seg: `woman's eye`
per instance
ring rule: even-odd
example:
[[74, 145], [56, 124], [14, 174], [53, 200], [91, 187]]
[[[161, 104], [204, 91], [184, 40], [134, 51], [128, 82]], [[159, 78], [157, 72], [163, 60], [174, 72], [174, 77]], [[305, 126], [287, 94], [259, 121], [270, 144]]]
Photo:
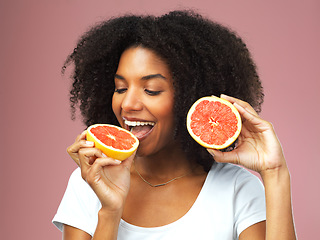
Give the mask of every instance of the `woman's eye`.
[[153, 96], [158, 95], [163, 91], [154, 91], [146, 89], [144, 91], [149, 95]]
[[123, 93], [128, 89], [124, 88], [117, 88], [119, 89], [115, 89], [115, 92], [121, 94]]

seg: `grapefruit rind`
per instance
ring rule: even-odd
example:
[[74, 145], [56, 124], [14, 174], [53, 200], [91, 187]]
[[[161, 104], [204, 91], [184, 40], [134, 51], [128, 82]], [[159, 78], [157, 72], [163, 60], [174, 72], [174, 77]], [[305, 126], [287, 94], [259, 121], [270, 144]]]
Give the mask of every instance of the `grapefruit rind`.
[[[95, 143], [95, 147], [99, 149], [107, 156], [111, 158], [123, 161], [124, 160], [131, 156], [138, 147], [139, 145], [139, 140], [130, 132], [125, 129], [122, 128], [114, 125], [106, 124], [96, 124], [89, 126], [87, 129], [86, 139]], [[135, 140], [135, 142], [131, 148], [127, 150], [123, 150], [114, 148], [112, 146], [108, 146], [101, 142], [97, 137], [92, 134], [91, 129], [96, 127], [99, 126], [108, 126], [116, 128], [122, 131], [124, 131], [130, 134]]]
[[[203, 97], [199, 99], [193, 104], [188, 113], [187, 118], [187, 127], [188, 131], [192, 138], [202, 146], [206, 148], [213, 149], [217, 149], [217, 150], [226, 148], [232, 144], [238, 137], [241, 131], [242, 126], [241, 117], [238, 111], [234, 106], [233, 104], [226, 100], [218, 97], [212, 96], [206, 96], [208, 97]], [[237, 122], [237, 129], [233, 136], [227, 139], [223, 144], [217, 145], [213, 144], [209, 144], [203, 141], [196, 135], [195, 135], [190, 126], [191, 126], [191, 115], [194, 113], [195, 109], [200, 102], [204, 101], [205, 100], [216, 102], [217, 101], [226, 105], [230, 107], [232, 111], [235, 115], [238, 121]]]

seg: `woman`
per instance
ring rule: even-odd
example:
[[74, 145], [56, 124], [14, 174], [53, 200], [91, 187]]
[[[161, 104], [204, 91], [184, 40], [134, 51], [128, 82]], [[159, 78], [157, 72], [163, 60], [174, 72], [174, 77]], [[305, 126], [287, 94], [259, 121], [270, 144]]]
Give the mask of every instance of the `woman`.
[[[92, 29], [84, 35], [73, 52], [67, 60], [66, 65], [73, 62], [75, 66], [70, 100], [73, 112], [78, 103], [86, 126], [96, 123], [113, 123], [131, 130], [140, 140], [139, 148], [135, 154], [122, 162], [109, 158], [85, 139], [85, 131], [79, 135], [67, 151], [79, 167], [72, 175], [65, 194], [53, 222], [62, 230], [64, 239], [273, 239], [296, 239], [291, 208], [290, 178], [282, 150], [271, 124], [257, 116], [263, 99], [262, 88], [254, 64], [243, 41], [229, 30], [194, 13], [175, 11], [160, 17], [126, 16], [109, 20]], [[190, 107], [198, 98], [210, 95], [220, 96], [231, 102], [239, 111], [243, 120], [243, 128], [236, 144], [225, 152], [202, 148], [190, 137], [186, 129], [186, 116]], [[229, 163], [238, 164], [258, 172], [263, 180], [264, 188], [258, 179], [242, 168]]]

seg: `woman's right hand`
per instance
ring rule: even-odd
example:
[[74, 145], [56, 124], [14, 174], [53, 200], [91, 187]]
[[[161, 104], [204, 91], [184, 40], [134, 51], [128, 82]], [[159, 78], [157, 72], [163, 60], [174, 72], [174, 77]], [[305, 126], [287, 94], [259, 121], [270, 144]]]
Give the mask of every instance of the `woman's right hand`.
[[87, 131], [86, 130], [77, 136], [77, 137], [74, 143], [67, 148], [67, 151], [70, 156], [75, 162], [79, 167], [80, 167], [79, 150], [81, 148], [90, 148], [94, 147], [94, 143], [89, 141], [86, 141], [86, 135]]
[[66, 149], [68, 153], [81, 169], [82, 178], [87, 182], [96, 194], [102, 205], [102, 209], [112, 212], [122, 211], [129, 189], [130, 183], [130, 170], [135, 154], [135, 153], [127, 159], [122, 162], [118, 160], [110, 158], [105, 155], [98, 149], [94, 147], [94, 143], [86, 141], [86, 130], [78, 136], [73, 144]]

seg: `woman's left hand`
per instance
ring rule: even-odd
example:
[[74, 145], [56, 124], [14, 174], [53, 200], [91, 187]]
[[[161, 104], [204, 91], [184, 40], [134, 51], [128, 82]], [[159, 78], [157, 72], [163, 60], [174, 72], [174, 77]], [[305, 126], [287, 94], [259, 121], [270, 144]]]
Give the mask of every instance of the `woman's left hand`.
[[208, 152], [214, 156], [215, 161], [221, 162], [238, 164], [262, 174], [270, 170], [278, 170], [281, 168], [286, 168], [286, 164], [282, 148], [273, 128], [272, 124], [260, 118], [254, 109], [247, 103], [238, 99], [224, 95], [221, 95], [221, 97], [231, 102], [238, 110], [242, 118], [243, 123], [241, 132], [238, 139], [238, 146], [233, 151], [227, 152], [222, 152], [218, 150], [208, 149]]

